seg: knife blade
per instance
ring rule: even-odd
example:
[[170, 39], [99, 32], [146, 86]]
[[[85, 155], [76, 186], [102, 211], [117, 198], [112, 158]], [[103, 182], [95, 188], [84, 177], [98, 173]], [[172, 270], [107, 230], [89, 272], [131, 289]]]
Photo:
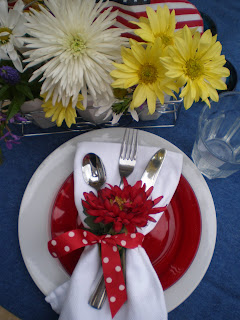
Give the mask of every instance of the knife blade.
[[149, 161], [144, 171], [141, 179], [142, 183], [146, 185], [146, 190], [147, 190], [154, 185], [157, 180], [158, 176], [160, 172], [165, 158], [166, 152], [166, 150], [164, 149], [159, 149], [153, 156]]

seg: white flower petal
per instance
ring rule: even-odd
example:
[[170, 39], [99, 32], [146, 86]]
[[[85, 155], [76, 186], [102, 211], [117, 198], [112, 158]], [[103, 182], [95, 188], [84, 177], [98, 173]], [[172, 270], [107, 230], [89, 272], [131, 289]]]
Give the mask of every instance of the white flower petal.
[[7, 0], [0, 0], [0, 24], [6, 27], [8, 27], [8, 4]]
[[119, 123], [118, 122], [119, 120], [123, 114], [124, 113], [117, 114], [113, 113], [113, 118], [111, 122], [113, 124]]
[[131, 113], [132, 118], [136, 121], [139, 121], [139, 118], [137, 113], [135, 109], [131, 110], [130, 107], [128, 111]]
[[0, 0], [0, 27], [10, 28], [11, 32], [2, 32], [1, 35], [9, 35], [7, 42], [0, 47], [3, 52], [0, 56], [8, 56], [12, 61], [14, 65], [18, 71], [23, 72], [22, 63], [17, 53], [16, 48], [20, 48], [23, 44], [23, 40], [19, 36], [23, 35], [24, 26], [19, 26], [24, 23], [24, 18], [22, 18], [22, 10], [24, 6], [22, 0], [18, 0], [16, 4], [14, 5], [13, 9], [8, 10], [8, 4], [7, 0]]
[[15, 51], [11, 51], [7, 54], [9, 54], [9, 56], [11, 59], [15, 67], [19, 72], [23, 72], [22, 62], [21, 61], [19, 57]]
[[[115, 23], [116, 12], [112, 13], [110, 9], [102, 11], [106, 4], [101, 1], [97, 3], [93, 0], [84, 0], [80, 1], [76, 0], [46, 0], [45, 4], [51, 12], [41, 7], [41, 11], [31, 10], [31, 15], [26, 15], [27, 23], [27, 32], [30, 37], [24, 38], [30, 50], [23, 54], [29, 58], [24, 61], [28, 62], [27, 69], [41, 63], [43, 65], [34, 73], [30, 80], [32, 80], [42, 74], [43, 83], [41, 92], [45, 92], [54, 86], [54, 94], [58, 94], [57, 100], [65, 103], [71, 97], [73, 101], [77, 101], [78, 94], [85, 91], [85, 98], [86, 96], [86, 87], [93, 101], [97, 101], [97, 97], [105, 95], [105, 100], [109, 102], [113, 95], [111, 86], [112, 80], [109, 73], [113, 68], [112, 61], [118, 61], [121, 57], [121, 46], [126, 43], [126, 39], [121, 37], [121, 33], [126, 31], [118, 28], [109, 28]], [[86, 106], [86, 97], [82, 105]]]

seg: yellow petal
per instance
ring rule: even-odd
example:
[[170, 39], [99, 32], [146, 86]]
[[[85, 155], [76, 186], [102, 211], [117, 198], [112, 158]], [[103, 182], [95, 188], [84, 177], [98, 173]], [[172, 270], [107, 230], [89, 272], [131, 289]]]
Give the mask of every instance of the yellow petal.
[[137, 76], [134, 77], [126, 79], [118, 79], [114, 81], [111, 85], [113, 88], [121, 88], [126, 89], [135, 85], [139, 83], [139, 77]]
[[63, 121], [65, 118], [66, 108], [62, 108], [59, 114], [56, 122], [57, 124], [57, 126], [61, 126]]
[[136, 75], [136, 72], [123, 72], [118, 70], [114, 70], [110, 72], [110, 75], [114, 78], [126, 79], [136, 77], [137, 73]]
[[140, 29], [136, 29], [135, 31], [134, 29], [134, 33], [142, 39], [147, 42], [155, 43], [154, 42], [155, 38], [152, 33], [153, 32], [149, 32], [145, 30]]
[[142, 45], [136, 44], [131, 47], [132, 53], [133, 55], [140, 64], [143, 64], [145, 60], [144, 57], [145, 59], [145, 51]]
[[219, 97], [217, 92], [216, 89], [215, 90], [212, 86], [208, 86], [209, 94], [210, 98], [214, 101], [217, 102], [219, 101]]
[[145, 101], [147, 97], [147, 93], [146, 95], [147, 90], [147, 86], [141, 84], [139, 85], [138, 85], [134, 91], [133, 96], [132, 104], [132, 108], [136, 108], [142, 105]]
[[176, 38], [175, 40], [175, 44], [177, 51], [178, 49], [178, 54], [185, 60], [183, 61], [187, 61], [190, 57], [189, 48], [187, 46], [185, 41], [181, 38]]
[[156, 93], [148, 88], [147, 89], [147, 101], [149, 113], [152, 114], [155, 112], [156, 106], [156, 97], [157, 99]]
[[156, 85], [155, 92], [157, 96], [157, 97], [161, 103], [162, 104], [164, 104], [164, 94], [162, 90], [157, 86]]
[[133, 55], [132, 50], [128, 48], [122, 48], [121, 53], [124, 64], [125, 64], [131, 68], [136, 69], [138, 69], [140, 65], [139, 63]]
[[193, 102], [193, 100], [191, 96], [190, 92], [189, 90], [188, 95], [187, 93], [184, 97], [184, 108], [187, 110], [192, 106]]
[[114, 67], [119, 70], [125, 72], [134, 72], [139, 69], [138, 68], [136, 65], [135, 68], [130, 67], [124, 64], [116, 63], [113, 62]]
[[205, 77], [207, 81], [209, 81], [210, 84], [216, 89], [221, 90], [225, 90], [227, 89], [227, 85], [226, 84], [222, 79], [218, 79], [206, 76]]
[[152, 30], [154, 34], [157, 34], [159, 29], [159, 23], [158, 18], [156, 13], [152, 8], [147, 6], [146, 9], [146, 10], [149, 20], [150, 25]]
[[210, 99], [207, 99], [203, 100], [209, 107], [210, 109], [211, 107], [209, 100]]

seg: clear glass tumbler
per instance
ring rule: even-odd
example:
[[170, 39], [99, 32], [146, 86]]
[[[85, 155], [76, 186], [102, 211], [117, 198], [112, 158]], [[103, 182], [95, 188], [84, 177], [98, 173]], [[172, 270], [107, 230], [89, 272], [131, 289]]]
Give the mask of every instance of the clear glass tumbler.
[[240, 92], [229, 92], [220, 94], [219, 102], [211, 102], [211, 109], [206, 105], [204, 106], [199, 119], [197, 135], [192, 152], [192, 158], [194, 162], [203, 175], [210, 179], [219, 178], [225, 178], [229, 176], [240, 169]]

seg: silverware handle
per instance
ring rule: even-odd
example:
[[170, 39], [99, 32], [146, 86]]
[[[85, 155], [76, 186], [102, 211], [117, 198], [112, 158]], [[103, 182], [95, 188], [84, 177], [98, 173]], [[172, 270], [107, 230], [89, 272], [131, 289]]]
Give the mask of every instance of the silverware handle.
[[107, 296], [106, 291], [104, 279], [104, 278], [103, 274], [98, 284], [90, 298], [88, 302], [90, 306], [97, 309], [101, 309], [102, 306]]
[[[104, 279], [104, 278], [103, 274], [96, 288], [90, 298], [88, 302], [90, 306], [97, 309], [101, 309], [105, 301], [107, 296]], [[122, 264], [122, 269], [124, 276], [125, 284], [126, 282], [126, 248], [122, 248], [122, 254], [121, 258]]]
[[121, 180], [119, 185], [120, 189], [123, 189], [124, 185], [123, 181], [123, 177], [121, 177]]

